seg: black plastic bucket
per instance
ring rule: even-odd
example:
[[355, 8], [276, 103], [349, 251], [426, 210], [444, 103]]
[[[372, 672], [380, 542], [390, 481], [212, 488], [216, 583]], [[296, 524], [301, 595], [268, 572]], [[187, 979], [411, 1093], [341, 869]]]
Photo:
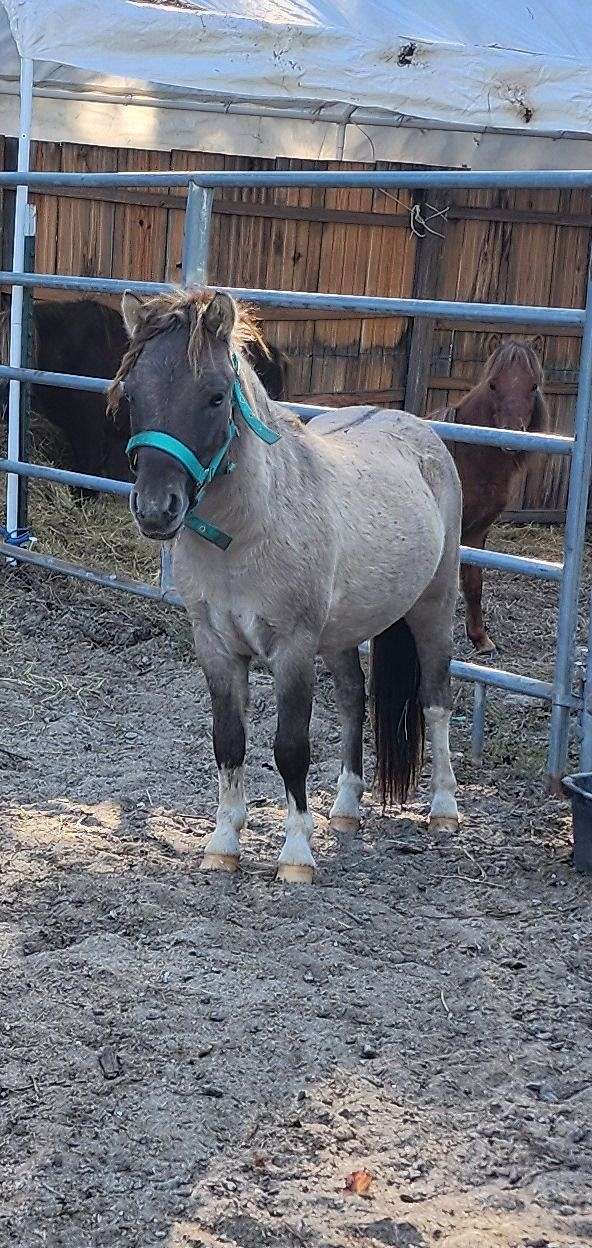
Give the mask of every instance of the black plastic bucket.
[[581, 774], [564, 777], [562, 783], [564, 791], [571, 799], [574, 852], [574, 864], [577, 871], [592, 873], [592, 773]]

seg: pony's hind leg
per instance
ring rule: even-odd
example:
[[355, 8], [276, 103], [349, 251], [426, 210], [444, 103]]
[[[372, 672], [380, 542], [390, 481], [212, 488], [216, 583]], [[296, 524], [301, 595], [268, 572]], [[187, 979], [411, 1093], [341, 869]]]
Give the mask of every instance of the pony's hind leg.
[[341, 766], [336, 797], [330, 812], [331, 827], [334, 831], [344, 833], [357, 831], [360, 826], [360, 800], [364, 789], [363, 778], [363, 725], [365, 710], [365, 682], [357, 648], [350, 650], [324, 655], [326, 666], [333, 676], [336, 699], [341, 722]]
[[429, 819], [431, 831], [456, 830], [459, 821], [456, 797], [456, 781], [450, 758], [449, 733], [452, 700], [451, 691], [450, 666], [452, 644], [452, 622], [456, 588], [443, 596], [429, 589], [405, 618], [414, 636], [421, 669], [420, 696], [424, 712], [432, 759], [431, 791], [432, 795]]
[[430, 831], [454, 831], [458, 828], [459, 818], [456, 797], [456, 780], [450, 759], [449, 732], [451, 711], [449, 707], [433, 705], [425, 708], [424, 713], [431, 747], [432, 763], [432, 797], [429, 818]]
[[283, 649], [275, 655], [271, 665], [275, 681], [278, 717], [274, 750], [276, 763], [285, 785], [287, 804], [284, 844], [279, 856], [277, 878], [292, 883], [311, 883], [314, 875], [315, 862], [310, 846], [314, 829], [313, 819], [308, 809], [306, 782], [310, 761], [309, 729], [312, 707], [314, 680], [314, 651], [306, 654], [295, 652]]
[[248, 694], [248, 662], [244, 657], [225, 654], [223, 658], [212, 662], [211, 656], [204, 668], [212, 700], [214, 752], [218, 769], [219, 797], [215, 828], [205, 845], [201, 869], [234, 871], [238, 868], [240, 851], [239, 834], [245, 825], [247, 812], [244, 791], [244, 763], [246, 743], [245, 725]]

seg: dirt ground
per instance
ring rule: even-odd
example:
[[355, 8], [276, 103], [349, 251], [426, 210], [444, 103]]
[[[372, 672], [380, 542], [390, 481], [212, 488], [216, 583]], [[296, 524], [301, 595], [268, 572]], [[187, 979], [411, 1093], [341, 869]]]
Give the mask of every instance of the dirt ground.
[[[312, 889], [283, 887], [273, 880], [281, 826], [280, 786], [272, 766], [273, 706], [270, 678], [254, 672], [250, 750], [250, 815], [241, 873], [232, 879], [199, 873], [201, 845], [214, 820], [215, 786], [204, 681], [192, 660], [187, 624], [181, 612], [32, 571], [0, 569], [0, 964], [0, 1246], [14, 1248], [266, 1248], [574, 1248], [592, 1241], [592, 952], [591, 881], [572, 871], [568, 808], [543, 794], [547, 712], [535, 703], [494, 695], [489, 700], [486, 762], [479, 770], [468, 760], [470, 690], [458, 685], [452, 732], [463, 820], [459, 834], [434, 841], [426, 834], [424, 790], [404, 813], [383, 816], [368, 796], [362, 834], [339, 844], [325, 821], [338, 768], [338, 732], [329, 679], [319, 670], [310, 789], [317, 818], [318, 879]], [[504, 643], [504, 664], [535, 674], [549, 673], [554, 641], [556, 588], [541, 583], [493, 576], [489, 583], [491, 632]], [[75, 513], [68, 503], [71, 544], [79, 548], [91, 523], [104, 535], [103, 564], [116, 526], [106, 504]], [[506, 549], [558, 553], [560, 533], [503, 529], [496, 541]], [[345, 1190], [347, 1175], [365, 1168], [373, 1177], [366, 1197]], [[458, 654], [466, 654], [459, 613]]]

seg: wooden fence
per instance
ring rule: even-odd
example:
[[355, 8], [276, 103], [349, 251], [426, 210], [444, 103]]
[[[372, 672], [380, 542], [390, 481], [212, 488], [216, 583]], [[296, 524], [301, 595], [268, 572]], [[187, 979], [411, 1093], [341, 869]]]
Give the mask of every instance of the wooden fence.
[[[228, 285], [565, 306], [583, 306], [592, 226], [591, 198], [587, 192], [444, 192], [436, 197], [392, 191], [269, 188], [219, 191], [215, 196], [209, 281]], [[351, 314], [300, 313], [268, 309], [261, 314], [268, 337], [291, 356], [291, 398], [345, 404], [365, 401], [405, 406], [421, 414], [457, 399], [476, 381], [488, 350], [490, 333], [501, 328], [484, 323], [459, 330], [451, 322], [358, 317]], [[184, 195], [178, 191], [77, 190], [33, 198], [38, 206], [37, 271], [172, 281], [180, 276]], [[35, 169], [94, 172], [134, 169], [250, 169], [361, 168], [279, 159], [275, 161], [188, 152], [152, 152], [46, 143], [33, 145], [32, 162]], [[572, 431], [580, 341], [578, 331], [540, 337], [553, 432]], [[534, 458], [511, 506], [555, 514], [566, 506], [567, 466], [560, 457]], [[2, 216], [2, 265], [10, 268], [12, 193], [5, 193]], [[410, 209], [417, 202], [430, 228], [421, 237], [411, 228]], [[1, 144], [3, 168], [14, 168], [16, 152], [14, 139]], [[377, 163], [377, 170], [401, 167]]]

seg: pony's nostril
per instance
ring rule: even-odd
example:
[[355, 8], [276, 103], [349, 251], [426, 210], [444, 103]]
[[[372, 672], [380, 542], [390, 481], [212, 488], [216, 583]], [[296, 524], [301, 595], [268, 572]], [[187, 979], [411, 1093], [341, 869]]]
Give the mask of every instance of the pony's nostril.
[[166, 512], [169, 517], [173, 517], [177, 515], [180, 509], [180, 500], [177, 494], [171, 492], [168, 497], [166, 509]]

